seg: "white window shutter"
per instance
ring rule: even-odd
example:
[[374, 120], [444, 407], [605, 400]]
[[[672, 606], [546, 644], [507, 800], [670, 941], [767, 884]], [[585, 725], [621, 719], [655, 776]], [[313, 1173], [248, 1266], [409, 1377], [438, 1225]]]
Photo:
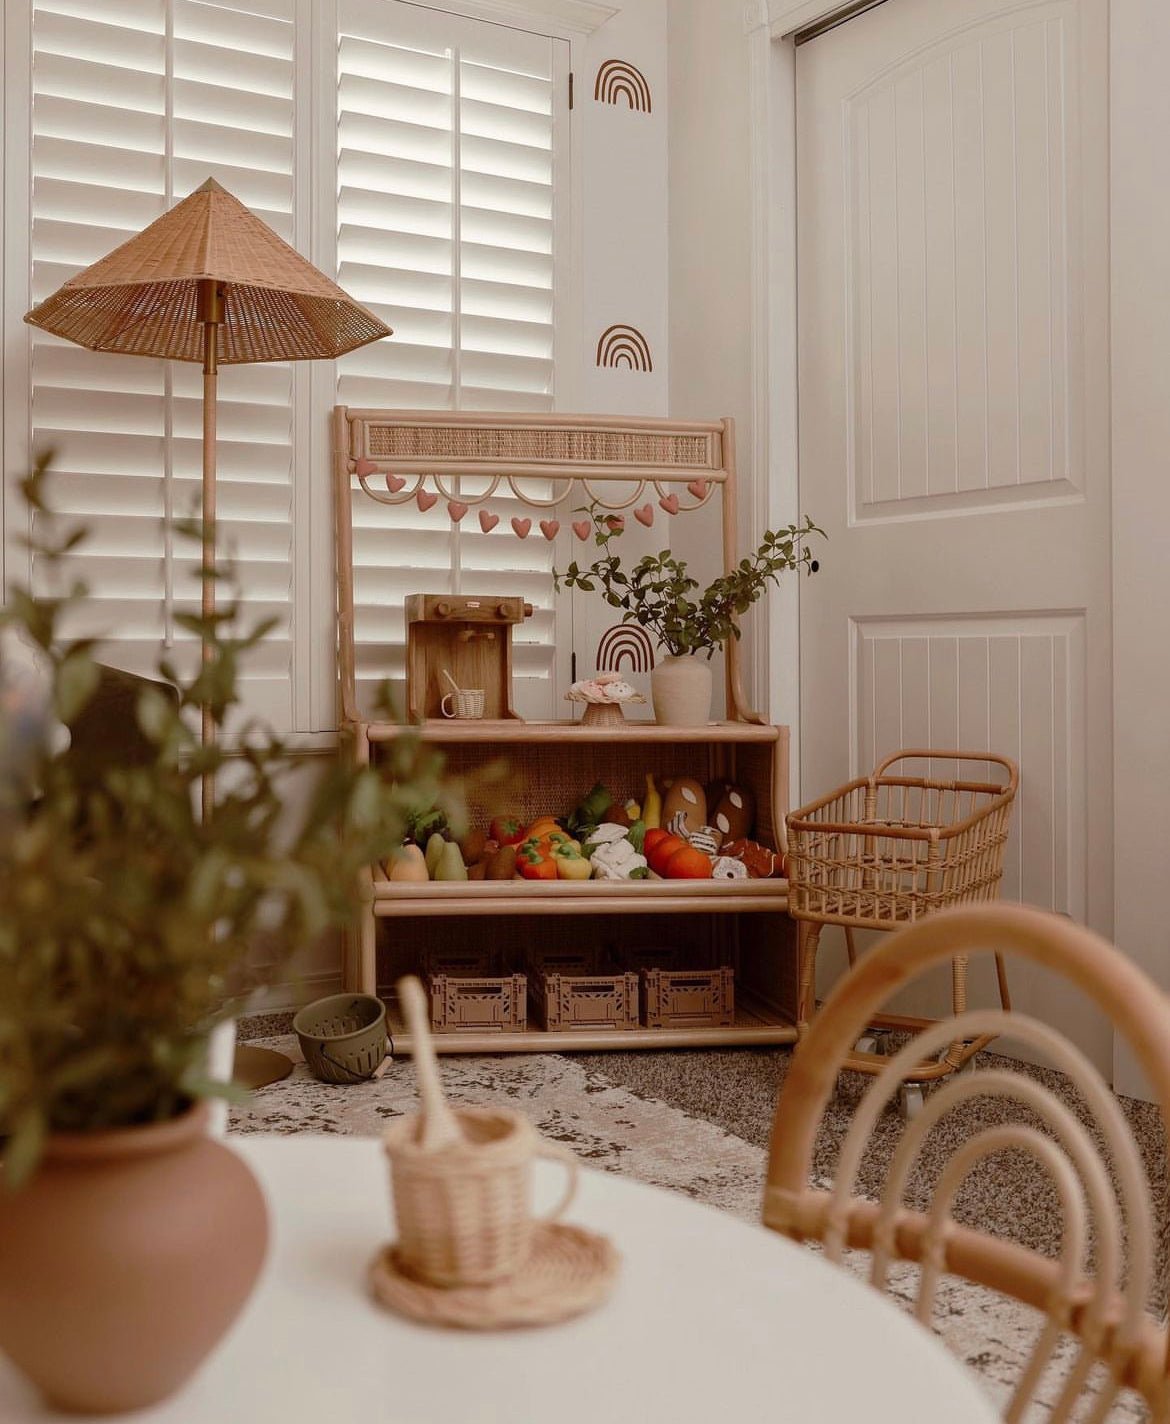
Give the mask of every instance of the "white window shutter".
[[[555, 190], [567, 175], [567, 43], [392, 0], [337, 0], [337, 174], [310, 195], [307, 134], [323, 132], [311, 95], [333, 108], [333, 56], [307, 43], [317, 6], [305, 0], [25, 0], [31, 31], [30, 305], [136, 233], [211, 175], [306, 254], [313, 206], [336, 209], [338, 280], [394, 327], [396, 336], [340, 360], [337, 400], [351, 405], [548, 410], [554, 398], [554, 312], [567, 198]], [[193, 668], [198, 649], [174, 616], [198, 603], [197, 550], [172, 533], [172, 519], [198, 509], [201, 451], [201, 376], [197, 365], [91, 353], [30, 327], [30, 435], [33, 448], [55, 449], [54, 504], [94, 528], [71, 568], [92, 590], [73, 628], [103, 637], [102, 655], [115, 665], [150, 673], [161, 650]], [[222, 368], [219, 377], [217, 487], [221, 547], [236, 558], [248, 618], [276, 615], [277, 629], [246, 667], [245, 711], [292, 731], [318, 726], [302, 679], [324, 634], [305, 563], [316, 546], [294, 522], [330, 479], [295, 402], [309, 385], [284, 364]], [[403, 675], [404, 594], [429, 590], [522, 593], [538, 610], [518, 633], [515, 662], [523, 711], [548, 716], [556, 663], [550, 546], [535, 532], [523, 543], [509, 532], [510, 516], [527, 512], [503, 488], [491, 504], [501, 523], [486, 537], [472, 514], [455, 530], [440, 503], [427, 514], [366, 504], [355, 511], [363, 679]], [[312, 410], [311, 428], [328, 421], [328, 409]]]
[[[196, 0], [125, 0], [99, 7], [79, 0], [34, 0], [32, 11], [32, 301], [42, 301], [66, 279], [131, 237], [209, 176], [215, 176], [286, 239], [293, 241], [294, 0], [259, 0], [246, 9]], [[198, 550], [172, 533], [168, 516], [198, 513], [201, 466], [201, 372], [197, 365], [89, 352], [31, 328], [31, 417], [33, 446], [55, 450], [52, 500], [56, 509], [89, 522], [94, 535], [71, 560], [91, 592], [74, 628], [103, 638], [102, 657], [124, 668], [150, 673], [162, 648], [190, 670], [198, 654], [193, 638], [175, 625], [174, 612], [199, 604]], [[292, 382], [288, 365], [223, 368], [219, 377], [217, 481], [220, 544], [237, 559], [248, 621], [269, 613], [280, 619], [276, 631], [246, 667], [245, 710], [290, 728], [293, 609], [291, 598]]]
[[[559, 210], [554, 191], [567, 97], [567, 44], [537, 35], [386, 0], [343, 0], [339, 7], [338, 84], [338, 263], [340, 284], [394, 327], [395, 336], [339, 362], [338, 402], [354, 407], [543, 410], [552, 409]], [[537, 513], [521, 504], [503, 484], [488, 506], [501, 520], [491, 534], [481, 532], [475, 507], [456, 528], [441, 502], [423, 514], [412, 503], [388, 507], [355, 495], [354, 532], [356, 623], [359, 690], [366, 708], [381, 679], [402, 680], [405, 666], [404, 599], [412, 591], [523, 595], [537, 611], [515, 634], [514, 667], [519, 710], [534, 717], [553, 715], [556, 657], [551, 545], [540, 535]], [[522, 542], [510, 531], [511, 516], [532, 516], [532, 533]], [[460, 493], [476, 495], [485, 485], [468, 480]]]

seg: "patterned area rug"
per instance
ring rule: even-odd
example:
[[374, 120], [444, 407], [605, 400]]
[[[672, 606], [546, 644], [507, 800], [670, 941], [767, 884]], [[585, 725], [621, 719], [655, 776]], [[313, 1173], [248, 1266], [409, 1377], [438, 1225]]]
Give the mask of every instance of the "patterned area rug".
[[[772, 1111], [789, 1059], [788, 1052], [735, 1050], [665, 1053], [543, 1054], [445, 1058], [442, 1065], [446, 1092], [459, 1105], [508, 1101], [531, 1117], [542, 1134], [569, 1146], [593, 1166], [689, 1195], [751, 1221], [758, 1221]], [[379, 1082], [337, 1088], [310, 1076], [285, 1016], [267, 1016], [242, 1025], [250, 1040], [286, 1052], [297, 1064], [290, 1079], [257, 1091], [230, 1115], [235, 1132], [314, 1132], [377, 1136], [389, 1120], [417, 1109], [417, 1098], [408, 1060], [395, 1064]], [[933, 1325], [950, 1349], [981, 1375], [995, 1400], [1004, 1401], [1035, 1339], [1039, 1315], [964, 1282], [949, 1281], [941, 1288]], [[987, 1162], [967, 1184], [957, 1205], [958, 1217], [1051, 1254], [1059, 1240], [1059, 1213], [1052, 1190], [1027, 1161], [1007, 1152]], [[938, 1171], [960, 1140], [1009, 1114], [1001, 1103], [979, 1098], [939, 1124], [908, 1195], [917, 1205], [926, 1201]], [[845, 1075], [827, 1119], [815, 1160], [818, 1179], [831, 1181], [837, 1147], [865, 1083], [853, 1075]], [[1143, 1104], [1126, 1102], [1127, 1113], [1146, 1159], [1158, 1203], [1164, 1203], [1166, 1172], [1158, 1114]], [[859, 1189], [875, 1194], [901, 1127], [897, 1113], [886, 1113], [864, 1165]], [[1050, 1371], [1040, 1397], [1050, 1403], [1056, 1398], [1071, 1354], [1067, 1350]], [[911, 1305], [916, 1272], [904, 1266], [892, 1281], [892, 1295]], [[1066, 1100], [1069, 1091], [1061, 1075], [1028, 1068]], [[1140, 1419], [1142, 1411], [1126, 1399], [1109, 1414], [1111, 1420]], [[860, 1255], [847, 1264], [863, 1274], [868, 1260]]]

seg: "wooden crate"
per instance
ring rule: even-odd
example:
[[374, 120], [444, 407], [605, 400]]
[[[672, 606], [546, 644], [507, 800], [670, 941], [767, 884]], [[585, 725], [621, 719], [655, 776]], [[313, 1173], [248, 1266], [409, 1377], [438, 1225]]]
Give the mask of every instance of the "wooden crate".
[[534, 1017], [548, 1031], [562, 1031], [578, 1029], [623, 1031], [637, 1028], [639, 1024], [638, 1001], [638, 975], [627, 972], [606, 973], [542, 971], [538, 969], [530, 976]]
[[642, 1023], [648, 1028], [732, 1027], [735, 1019], [734, 970], [726, 966], [714, 969], [641, 970]]
[[523, 1032], [527, 1026], [527, 977], [522, 973], [501, 976], [460, 976], [441, 974], [429, 976], [428, 980], [431, 1008], [432, 1031], [441, 1034], [484, 1031]]

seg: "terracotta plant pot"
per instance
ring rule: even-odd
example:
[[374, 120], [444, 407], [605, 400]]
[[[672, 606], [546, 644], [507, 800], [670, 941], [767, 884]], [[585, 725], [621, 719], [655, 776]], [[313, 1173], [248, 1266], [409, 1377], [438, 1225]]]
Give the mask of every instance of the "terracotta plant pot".
[[141, 1408], [163, 1400], [183, 1384], [226, 1332], [255, 1285], [267, 1246], [267, 1209], [258, 1184], [240, 1157], [207, 1135], [208, 1109], [201, 1104], [175, 1120], [141, 1127], [50, 1137], [41, 1165], [28, 1185], [13, 1194], [0, 1190], [0, 1349], [37, 1385], [51, 1404], [70, 1411], [112, 1413]]
[[701, 655], [667, 656], [656, 664], [651, 675], [651, 692], [656, 722], [661, 725], [688, 726], [704, 725], [709, 722], [712, 693], [712, 675], [709, 661]]

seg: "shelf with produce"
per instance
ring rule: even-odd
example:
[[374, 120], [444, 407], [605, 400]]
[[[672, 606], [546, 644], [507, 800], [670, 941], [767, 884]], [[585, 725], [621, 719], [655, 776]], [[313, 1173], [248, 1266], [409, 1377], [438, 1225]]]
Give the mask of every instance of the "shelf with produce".
[[[793, 1021], [780, 1009], [747, 993], [738, 995], [734, 1026], [721, 1028], [640, 1028], [617, 1031], [586, 1029], [550, 1031], [531, 1023], [523, 1032], [485, 1031], [433, 1035], [432, 1041], [438, 1053], [493, 1053], [590, 1051], [741, 1046], [755, 1048], [795, 1044], [798, 1035]], [[392, 996], [386, 1001], [394, 1054], [412, 1053], [410, 1035], [406, 1032], [396, 1000]]]
[[689, 913], [770, 913], [787, 910], [788, 881], [780, 878], [736, 881], [647, 879], [634, 881], [436, 881], [414, 884], [388, 881], [381, 872], [375, 874], [373, 912], [379, 919], [435, 915], [571, 915], [614, 911], [626, 914], [678, 912]]

